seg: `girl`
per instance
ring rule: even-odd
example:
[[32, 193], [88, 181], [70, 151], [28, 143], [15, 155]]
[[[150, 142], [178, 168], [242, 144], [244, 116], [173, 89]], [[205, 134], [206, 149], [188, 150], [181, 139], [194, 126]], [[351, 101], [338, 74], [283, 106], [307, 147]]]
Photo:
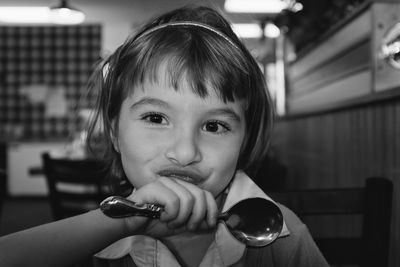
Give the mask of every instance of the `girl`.
[[117, 186], [123, 184], [130, 186], [128, 199], [140, 203], [156, 203], [165, 207], [159, 219], [151, 219], [137, 216], [120, 219], [109, 218], [97, 209], [81, 215], [4, 237], [0, 242], [1, 260], [2, 266], [56, 266], [67, 265], [95, 253], [94, 264], [103, 266], [328, 266], [313, 241], [307, 229], [292, 212], [281, 206], [285, 222], [280, 238], [270, 245], [260, 248], [248, 248], [230, 235], [223, 224], [217, 224], [216, 219], [218, 212], [226, 210], [241, 199], [258, 196], [268, 198], [251, 180], [245, 173], [252, 173], [266, 153], [272, 122], [273, 112], [263, 76], [257, 64], [248, 51], [233, 32], [229, 24], [218, 12], [206, 7], [185, 7], [165, 14], [147, 24], [142, 30], [130, 38], [95, 71], [91, 84], [99, 93], [97, 112], [89, 134], [89, 141], [97, 124], [102, 126], [102, 133], [106, 148], [105, 158], [112, 178]]

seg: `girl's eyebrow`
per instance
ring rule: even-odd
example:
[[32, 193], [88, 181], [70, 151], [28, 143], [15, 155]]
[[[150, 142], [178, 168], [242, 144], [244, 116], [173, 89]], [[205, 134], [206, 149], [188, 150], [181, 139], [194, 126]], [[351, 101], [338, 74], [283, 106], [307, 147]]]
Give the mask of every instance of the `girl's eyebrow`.
[[230, 117], [228, 118], [232, 119], [237, 122], [240, 123], [241, 119], [239, 115], [233, 109], [229, 107], [225, 107], [227, 108], [221, 108], [213, 109], [208, 112], [210, 115], [221, 116]]
[[147, 97], [143, 97], [143, 98], [136, 102], [131, 105], [130, 109], [133, 110], [138, 108], [141, 106], [149, 105], [163, 107], [161, 108], [165, 108], [169, 107], [169, 104], [164, 101], [161, 100], [156, 98]]

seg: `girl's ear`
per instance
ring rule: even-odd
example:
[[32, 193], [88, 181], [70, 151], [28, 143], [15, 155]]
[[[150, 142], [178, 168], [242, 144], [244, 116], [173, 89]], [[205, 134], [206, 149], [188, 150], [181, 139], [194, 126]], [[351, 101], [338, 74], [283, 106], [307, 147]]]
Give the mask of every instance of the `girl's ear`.
[[112, 135], [112, 139], [111, 139], [115, 152], [116, 150], [119, 154], [120, 153], [118, 139], [113, 136]]
[[119, 144], [117, 136], [118, 134], [117, 125], [116, 121], [112, 121], [111, 125], [112, 125], [111, 129], [110, 130], [109, 136], [111, 137], [111, 140], [114, 150], [120, 153]]

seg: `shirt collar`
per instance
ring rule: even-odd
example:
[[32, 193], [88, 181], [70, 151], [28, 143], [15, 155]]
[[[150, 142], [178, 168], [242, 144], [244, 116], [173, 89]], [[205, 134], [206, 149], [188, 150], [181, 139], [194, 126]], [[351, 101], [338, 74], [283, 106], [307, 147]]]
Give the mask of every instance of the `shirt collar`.
[[[139, 267], [156, 266], [180, 267], [174, 256], [164, 244], [160, 241], [150, 237], [141, 235], [135, 235], [119, 240], [101, 251], [94, 256], [107, 259], [117, 259], [129, 254]], [[232, 265], [240, 260], [245, 250], [246, 246], [231, 235], [223, 223], [218, 224], [214, 242], [210, 246], [206, 254], [201, 263], [200, 267], [227, 266]], [[224, 203], [222, 211], [226, 211], [235, 204], [241, 200], [248, 198], [258, 197], [271, 200], [244, 172], [237, 172], [227, 192], [227, 196]], [[285, 222], [279, 237], [290, 235]]]

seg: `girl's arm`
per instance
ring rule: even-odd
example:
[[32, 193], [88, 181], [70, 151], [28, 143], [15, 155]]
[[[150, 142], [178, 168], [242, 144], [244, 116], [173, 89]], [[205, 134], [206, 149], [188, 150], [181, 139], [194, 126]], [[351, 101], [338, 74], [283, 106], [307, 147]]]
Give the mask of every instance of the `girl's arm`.
[[148, 235], [157, 238], [174, 235], [188, 230], [195, 231], [199, 229], [208, 229], [216, 227], [216, 219], [218, 211], [216, 201], [210, 192], [203, 190], [192, 184], [174, 179], [162, 177], [153, 182], [145, 185], [132, 194], [129, 199], [138, 203], [157, 203], [164, 207], [160, 219], [151, 219], [146, 217], [134, 216], [121, 219], [113, 219], [106, 216], [98, 209], [81, 215], [47, 224], [5, 236], [0, 238], [0, 266], [67, 266], [91, 256], [116, 241], [129, 235], [140, 234]]
[[110, 244], [126, 236], [125, 224], [122, 219], [112, 219], [107, 217], [99, 210], [95, 210], [84, 214], [32, 228], [19, 232], [5, 236], [0, 238], [0, 266], [66, 266], [91, 256]]

